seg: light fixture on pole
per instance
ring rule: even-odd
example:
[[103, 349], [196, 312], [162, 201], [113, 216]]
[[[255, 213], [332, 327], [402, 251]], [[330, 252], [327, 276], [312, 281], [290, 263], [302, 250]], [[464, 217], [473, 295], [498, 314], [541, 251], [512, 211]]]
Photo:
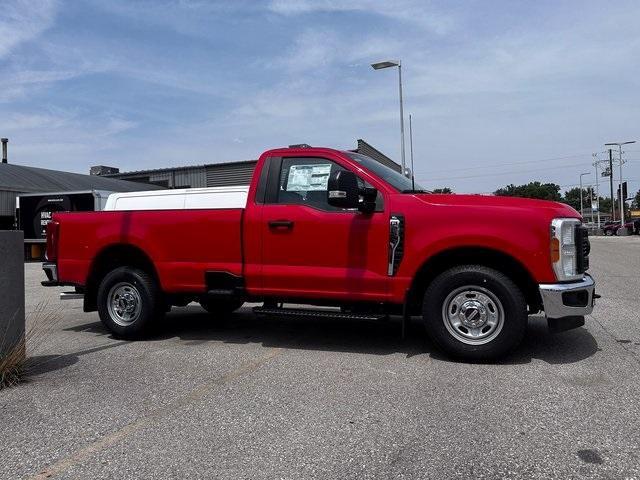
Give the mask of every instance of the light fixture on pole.
[[[616, 142], [606, 143], [605, 146], [617, 146], [619, 151], [619, 166], [620, 176], [619, 180], [620, 184], [620, 225], [622, 229], [625, 223], [624, 214], [624, 210], [625, 200], [623, 197], [623, 186], [622, 167], [623, 163], [622, 152], [622, 145], [624, 145], [636, 143], [636, 141], [629, 141], [625, 142]], [[613, 172], [610, 173], [613, 175]]]
[[585, 172], [587, 173], [581, 173], [580, 176], [580, 212], [581, 216], [584, 216], [583, 211], [583, 188], [582, 177], [591, 173], [589, 172]]
[[406, 176], [405, 150], [404, 131], [403, 97], [402, 92], [402, 87], [401, 60], [388, 60], [371, 64], [371, 66], [374, 70], [378, 70], [393, 67], [398, 67], [399, 83], [399, 91], [400, 113], [401, 142], [401, 162], [402, 174]]

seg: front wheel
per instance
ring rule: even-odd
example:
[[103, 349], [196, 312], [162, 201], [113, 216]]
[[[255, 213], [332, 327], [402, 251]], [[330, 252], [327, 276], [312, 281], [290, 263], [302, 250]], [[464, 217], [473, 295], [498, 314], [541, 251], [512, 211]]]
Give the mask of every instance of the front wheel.
[[149, 331], [154, 322], [163, 312], [160, 289], [152, 276], [141, 270], [129, 267], [119, 267], [108, 273], [99, 285], [97, 299], [99, 316], [104, 325], [117, 337], [128, 339], [138, 338]]
[[423, 303], [423, 316], [428, 336], [446, 353], [454, 357], [469, 360], [489, 360], [498, 358], [508, 353], [522, 341], [527, 325], [527, 306], [521, 291], [507, 276], [493, 269], [477, 265], [468, 265], [453, 268], [437, 276], [426, 290]]

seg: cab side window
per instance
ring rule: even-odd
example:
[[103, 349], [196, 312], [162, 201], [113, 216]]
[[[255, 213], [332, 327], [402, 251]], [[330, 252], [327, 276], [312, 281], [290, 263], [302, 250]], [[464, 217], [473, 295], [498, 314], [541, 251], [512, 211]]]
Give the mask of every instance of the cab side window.
[[298, 204], [311, 206], [323, 210], [337, 211], [342, 210], [327, 204], [327, 188], [329, 176], [337, 170], [345, 169], [331, 160], [320, 158], [283, 158], [280, 174], [280, 180], [278, 186], [277, 203], [284, 204]]
[[[330, 205], [327, 200], [328, 181], [331, 174], [346, 169], [329, 159], [313, 157], [306, 158], [296, 157], [282, 157], [277, 187], [276, 195], [270, 195], [272, 201], [266, 201], [269, 203], [307, 205], [314, 208], [327, 211], [344, 211], [344, 209]], [[371, 187], [368, 183], [358, 177], [359, 187]], [[379, 194], [377, 203], [380, 207], [379, 211], [383, 210], [381, 195]]]

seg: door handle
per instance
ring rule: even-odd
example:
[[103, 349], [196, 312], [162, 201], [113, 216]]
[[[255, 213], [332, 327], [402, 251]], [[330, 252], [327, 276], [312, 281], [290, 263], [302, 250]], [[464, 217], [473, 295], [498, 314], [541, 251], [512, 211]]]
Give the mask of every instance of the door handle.
[[269, 227], [272, 228], [279, 228], [292, 229], [294, 224], [294, 222], [289, 220], [273, 220], [268, 222]]

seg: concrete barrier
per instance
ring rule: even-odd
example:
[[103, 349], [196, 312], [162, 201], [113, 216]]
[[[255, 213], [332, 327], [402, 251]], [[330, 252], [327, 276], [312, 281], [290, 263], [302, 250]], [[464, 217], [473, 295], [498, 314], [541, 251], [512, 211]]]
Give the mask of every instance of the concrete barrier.
[[23, 231], [0, 231], [0, 362], [9, 355], [15, 356], [18, 348], [17, 357], [24, 357], [25, 313], [25, 298], [24, 293], [25, 289], [23, 251]]

